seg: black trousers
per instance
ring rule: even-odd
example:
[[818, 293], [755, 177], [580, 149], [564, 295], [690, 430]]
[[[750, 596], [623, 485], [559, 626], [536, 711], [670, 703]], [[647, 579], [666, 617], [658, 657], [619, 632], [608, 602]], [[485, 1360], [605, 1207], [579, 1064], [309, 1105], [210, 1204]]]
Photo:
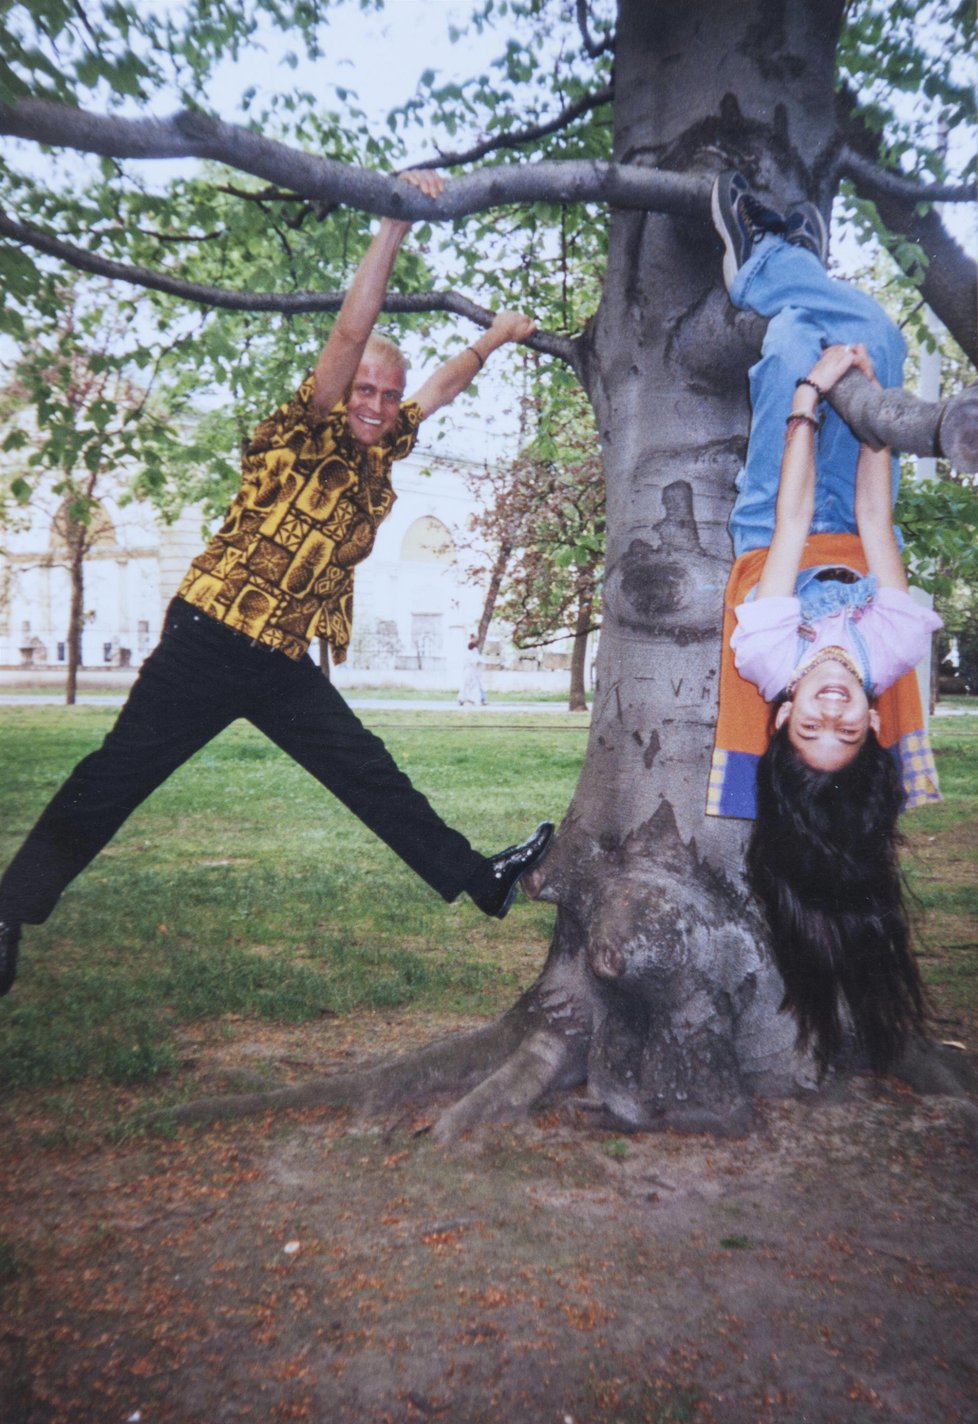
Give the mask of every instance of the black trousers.
[[48, 917], [65, 887], [101, 850], [135, 808], [173, 772], [235, 719], [246, 718], [333, 793], [447, 901], [455, 898], [487, 863], [460, 833], [446, 825], [398, 767], [380, 739], [367, 730], [310, 658], [295, 662], [279, 652], [251, 642], [178, 598], [169, 607], [161, 642], [143, 666], [118, 719], [99, 749], [81, 761], [48, 805], [0, 881], [0, 918], [38, 924]]

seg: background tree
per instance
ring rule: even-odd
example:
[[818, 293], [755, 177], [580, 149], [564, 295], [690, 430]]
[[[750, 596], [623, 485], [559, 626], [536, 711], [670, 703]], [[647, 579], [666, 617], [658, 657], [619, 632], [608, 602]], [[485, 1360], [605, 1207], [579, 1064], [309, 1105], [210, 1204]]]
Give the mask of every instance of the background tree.
[[[604, 479], [590, 412], [583, 409], [580, 394], [561, 392], [549, 391], [539, 412], [537, 433], [514, 460], [482, 482], [487, 507], [473, 522], [478, 535], [494, 552], [489, 581], [488, 614], [495, 610], [510, 624], [515, 645], [531, 649], [571, 636], [569, 707], [573, 712], [586, 710], [586, 654], [589, 638], [599, 627], [601, 574], [604, 556]], [[500, 588], [506, 592], [496, 601]]]
[[[787, 1090], [805, 1073], [778, 1005], [781, 991], [741, 884], [743, 828], [703, 815], [715, 706], [722, 592], [731, 556], [726, 523], [748, 424], [744, 374], [757, 350], [764, 323], [730, 309], [720, 279], [719, 247], [709, 221], [709, 193], [716, 170], [735, 165], [779, 207], [808, 197], [827, 213], [842, 184], [894, 237], [894, 257], [920, 278], [920, 290], [973, 362], [978, 351], [974, 264], [949, 235], [936, 204], [971, 200], [962, 172], [973, 150], [973, 91], [957, 66], [973, 50], [974, 16], [969, 4], [830, 0], [620, 0], [617, 5], [516, 0], [474, 8], [473, 26], [505, 25], [505, 51], [491, 73], [442, 89], [430, 72], [394, 123], [386, 153], [364, 142], [363, 162], [390, 159], [420, 123], [430, 132], [466, 133], [466, 146], [434, 155], [454, 176], [436, 203], [374, 170], [325, 156], [357, 123], [324, 124], [318, 104], [290, 92], [239, 127], [207, 113], [207, 80], [217, 59], [245, 44], [257, 14], [291, 29], [322, 66], [324, 6], [219, 11], [195, 2], [163, 18], [134, 6], [79, 12], [51, 0], [36, 31], [23, 10], [7, 11], [0, 133], [102, 157], [99, 179], [76, 198], [13, 168], [4, 183], [4, 268], [20, 300], [28, 300], [37, 253], [214, 308], [289, 313], [334, 309], [337, 295], [299, 289], [299, 266], [278, 265], [275, 294], [262, 293], [263, 264], [234, 292], [200, 269], [250, 239], [262, 254], [258, 203], [302, 227], [334, 206], [466, 226], [451, 239], [458, 282], [491, 302], [554, 295], [553, 318], [531, 344], [574, 368], [593, 408], [607, 484], [607, 548], [598, 679], [587, 759], [540, 888], [559, 907], [554, 938], [539, 980], [498, 1024], [368, 1079], [376, 1098], [441, 1086], [457, 1097], [438, 1122], [445, 1136], [485, 1118], [524, 1110], [548, 1090], [587, 1081], [590, 1102], [626, 1126], [728, 1126], [743, 1123], [754, 1092]], [[962, 469], [978, 465], [974, 391], [939, 407], [875, 390], [855, 375], [833, 392], [833, 402], [862, 438], [919, 453], [941, 452]], [[608, 236], [600, 299], [593, 314], [548, 285], [547, 252], [556, 252], [562, 228], [592, 215]], [[203, 174], [183, 189], [184, 209], [142, 186], [125, 167], [131, 157], [205, 158], [251, 177], [222, 184], [241, 204], [218, 232], [211, 231], [216, 185]], [[448, 310], [487, 323], [487, 312], [456, 292], [392, 294], [388, 310]], [[185, 108], [169, 119], [149, 118], [149, 100], [167, 88], [181, 92]], [[937, 116], [965, 134], [963, 161], [935, 140]], [[334, 1079], [301, 1099], [349, 1094], [353, 1085]], [[83, 103], [108, 91], [115, 102], [98, 114]], [[127, 118], [122, 101], [137, 100], [140, 118]]]
[[85, 615], [85, 562], [97, 544], [113, 533], [102, 505], [106, 494], [124, 498], [138, 468], [145, 483], [160, 483], [162, 465], [174, 460], [179, 438], [154, 388], [152, 374], [142, 386], [132, 376], [132, 354], [125, 337], [126, 317], [99, 291], [80, 294], [76, 288], [49, 278], [42, 283], [43, 297], [32, 306], [34, 321], [6, 386], [4, 403], [10, 426], [1, 445], [18, 463], [3, 485], [0, 522], [7, 523], [12, 512], [30, 503], [39, 488], [49, 489], [60, 501], [53, 518], [50, 563], [67, 569], [70, 591], [68, 626], [65, 630], [67, 704], [75, 703]]
[[978, 690], [978, 680], [972, 667], [970, 677], [965, 669], [970, 663], [967, 651], [978, 627], [978, 492], [972, 476], [945, 470], [932, 479], [904, 481], [896, 510], [907, 541], [905, 552], [914, 583], [931, 593], [945, 626], [935, 634], [931, 666], [931, 707], [936, 705], [942, 666], [953, 636], [957, 639], [962, 660], [961, 676], [969, 683], [969, 691]]
[[[978, 608], [978, 481], [973, 473], [952, 468], [946, 460], [933, 459], [916, 464], [905, 459], [895, 517], [905, 537], [904, 557], [913, 584], [930, 593], [946, 627], [935, 634], [931, 667], [931, 708], [937, 702], [939, 670], [951, 636], [964, 635]], [[944, 397], [968, 383], [972, 366], [951, 335], [933, 321], [919, 292], [920, 266], [916, 267], [911, 282], [897, 282], [878, 260], [855, 279], [872, 290], [904, 332], [908, 342], [906, 378], [910, 385], [938, 384]]]
[[973, 601], [966, 621], [963, 620], [958, 634], [959, 672], [970, 692], [975, 693], [978, 689], [978, 609]]

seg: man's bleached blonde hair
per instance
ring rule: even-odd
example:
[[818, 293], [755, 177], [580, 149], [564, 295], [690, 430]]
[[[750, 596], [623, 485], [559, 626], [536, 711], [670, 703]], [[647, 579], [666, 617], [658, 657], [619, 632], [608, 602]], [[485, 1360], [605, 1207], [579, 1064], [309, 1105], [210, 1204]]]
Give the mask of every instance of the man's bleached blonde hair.
[[409, 369], [409, 362], [400, 349], [391, 339], [375, 332], [370, 335], [365, 346], [363, 355], [388, 360], [397, 366], [405, 380]]

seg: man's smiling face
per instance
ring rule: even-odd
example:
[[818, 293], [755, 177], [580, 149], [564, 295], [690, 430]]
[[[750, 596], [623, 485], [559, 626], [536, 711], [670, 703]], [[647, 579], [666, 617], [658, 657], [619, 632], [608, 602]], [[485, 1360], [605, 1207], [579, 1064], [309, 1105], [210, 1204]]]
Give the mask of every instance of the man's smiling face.
[[383, 355], [372, 355], [368, 353], [362, 359], [355, 375], [347, 407], [350, 427], [356, 441], [365, 448], [376, 444], [392, 431], [396, 423], [405, 385], [404, 373], [397, 363]]

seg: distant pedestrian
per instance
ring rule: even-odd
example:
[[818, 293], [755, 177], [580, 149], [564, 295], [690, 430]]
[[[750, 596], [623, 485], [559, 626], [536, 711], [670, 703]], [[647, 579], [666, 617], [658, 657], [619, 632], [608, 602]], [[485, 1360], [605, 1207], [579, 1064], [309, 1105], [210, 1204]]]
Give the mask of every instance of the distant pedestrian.
[[487, 696], [481, 680], [481, 654], [477, 637], [473, 636], [468, 640], [463, 679], [458, 695], [458, 703], [462, 706], [468, 705], [481, 706], [487, 704]]

